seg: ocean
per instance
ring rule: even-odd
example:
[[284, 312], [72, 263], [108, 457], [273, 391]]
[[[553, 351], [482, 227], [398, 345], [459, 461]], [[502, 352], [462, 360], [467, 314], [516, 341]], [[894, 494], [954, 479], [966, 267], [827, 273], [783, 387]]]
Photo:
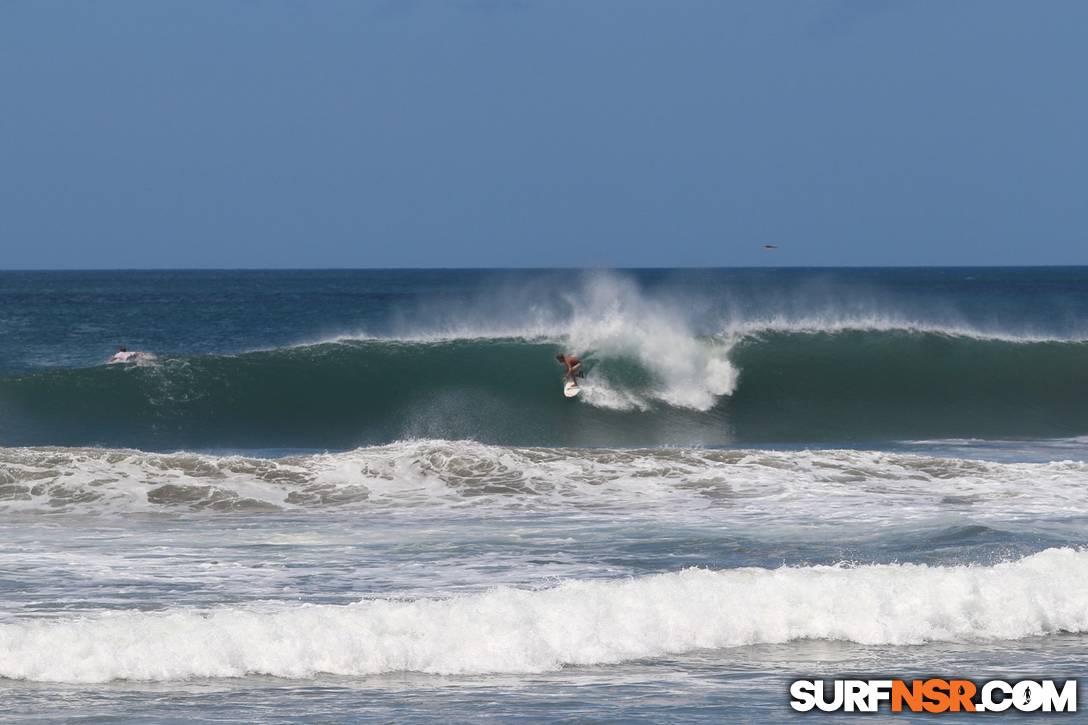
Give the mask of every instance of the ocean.
[[[9, 720], [142, 721], [618, 721], [775, 722], [791, 720], [789, 684], [793, 679], [851, 677], [1069, 678], [1084, 675], [1088, 654], [1088, 268], [1022, 268], [0, 272], [0, 716]], [[558, 352], [577, 354], [588, 371], [578, 398], [564, 399]], [[149, 354], [133, 364], [106, 364], [120, 344]]]

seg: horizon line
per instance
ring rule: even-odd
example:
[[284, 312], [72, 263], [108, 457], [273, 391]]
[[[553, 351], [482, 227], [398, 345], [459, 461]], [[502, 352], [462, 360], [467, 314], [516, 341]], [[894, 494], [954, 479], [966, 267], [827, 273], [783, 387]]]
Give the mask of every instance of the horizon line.
[[53, 268], [37, 267], [15, 268], [0, 268], [0, 274], [14, 273], [71, 272], [221, 272], [338, 272], [480, 271], [633, 271], [690, 270], [785, 270], [902, 269], [957, 269], [1088, 268], [1087, 262], [1067, 264], [1032, 263], [1026, 264], [897, 264], [884, 265], [862, 264], [820, 265], [734, 265], [620, 266], [594, 265], [582, 267], [572, 266], [500, 266], [488, 267], [466, 266], [439, 266], [311, 267], [76, 267]]

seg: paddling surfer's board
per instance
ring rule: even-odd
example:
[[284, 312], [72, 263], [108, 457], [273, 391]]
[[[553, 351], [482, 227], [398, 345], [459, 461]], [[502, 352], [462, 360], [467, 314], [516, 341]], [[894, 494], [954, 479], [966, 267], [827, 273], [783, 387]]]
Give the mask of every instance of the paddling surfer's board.
[[572, 398], [576, 396], [581, 392], [581, 388], [573, 381], [569, 380], [565, 382], [563, 389], [564, 396], [568, 398]]

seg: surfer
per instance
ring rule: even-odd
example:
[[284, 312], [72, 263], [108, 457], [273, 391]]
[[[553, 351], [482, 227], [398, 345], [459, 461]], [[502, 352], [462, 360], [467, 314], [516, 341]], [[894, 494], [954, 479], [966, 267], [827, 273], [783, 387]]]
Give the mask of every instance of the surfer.
[[564, 377], [576, 386], [578, 377], [584, 378], [585, 374], [582, 370], [582, 363], [577, 357], [561, 353], [555, 356], [559, 362], [565, 366]]
[[108, 360], [109, 364], [135, 362], [151, 359], [153, 357], [148, 353], [137, 351], [128, 351], [126, 346], [120, 346], [115, 354]]

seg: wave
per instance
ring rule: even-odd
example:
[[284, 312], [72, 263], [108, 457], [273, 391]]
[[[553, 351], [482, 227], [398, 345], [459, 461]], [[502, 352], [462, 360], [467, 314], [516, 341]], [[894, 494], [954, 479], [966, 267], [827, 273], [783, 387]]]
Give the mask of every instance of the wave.
[[824, 639], [872, 645], [916, 645], [933, 642], [1007, 640], [1065, 632], [1088, 633], [1088, 553], [1067, 548], [1047, 550], [1015, 561], [988, 566], [879, 565], [752, 568], [718, 571], [694, 569], [621, 581], [568, 581], [544, 591], [500, 587], [487, 592], [441, 599], [371, 599], [348, 605], [291, 605], [227, 606], [206, 610], [180, 608], [157, 612], [123, 611], [76, 619], [17, 620], [0, 625], [0, 677], [37, 681], [89, 683], [122, 680], [162, 681], [266, 675], [287, 678], [309, 678], [319, 674], [359, 676], [393, 672], [417, 672], [447, 675], [544, 672], [568, 666], [599, 666], [639, 659], [758, 644]]
[[[516, 337], [433, 340], [362, 339], [238, 354], [164, 358], [152, 365], [53, 370], [0, 378], [0, 442], [9, 445], [113, 445], [159, 450], [188, 448], [349, 448], [413, 438], [471, 439], [500, 444], [570, 446], [725, 445], [748, 442], [840, 442], [927, 438], [1056, 438], [1088, 434], [1088, 341], [1011, 340], [937, 330], [899, 329], [755, 329], [699, 337], [679, 327], [671, 338], [659, 319], [632, 331], [628, 323], [609, 325], [607, 317], [593, 330], [580, 328], [561, 340]], [[583, 354], [589, 371], [580, 400], [562, 398], [555, 354], [564, 350]]]
[[980, 438], [1013, 437], [1045, 438], [1072, 437], [1088, 430], [1088, 343], [1081, 341], [1014, 341], [941, 332], [844, 330], [830, 333], [772, 332], [745, 338], [732, 349], [731, 359], [743, 372], [736, 392], [723, 407], [735, 422], [739, 438], [758, 440], [848, 440], [893, 438], [974, 437]]
[[944, 519], [952, 516], [1027, 521], [1061, 512], [1065, 517], [1088, 513], [1088, 464], [1082, 462], [1002, 463], [872, 451], [842, 450], [775, 451], [769, 450], [512, 448], [461, 441], [413, 441], [345, 452], [265, 458], [191, 453], [160, 454], [118, 449], [0, 448], [0, 513], [99, 514], [216, 512], [243, 513], [395, 507], [463, 507], [467, 505], [520, 511], [553, 508], [609, 509], [681, 518], [708, 516], [744, 527], [783, 523], [793, 526], [836, 526]]

